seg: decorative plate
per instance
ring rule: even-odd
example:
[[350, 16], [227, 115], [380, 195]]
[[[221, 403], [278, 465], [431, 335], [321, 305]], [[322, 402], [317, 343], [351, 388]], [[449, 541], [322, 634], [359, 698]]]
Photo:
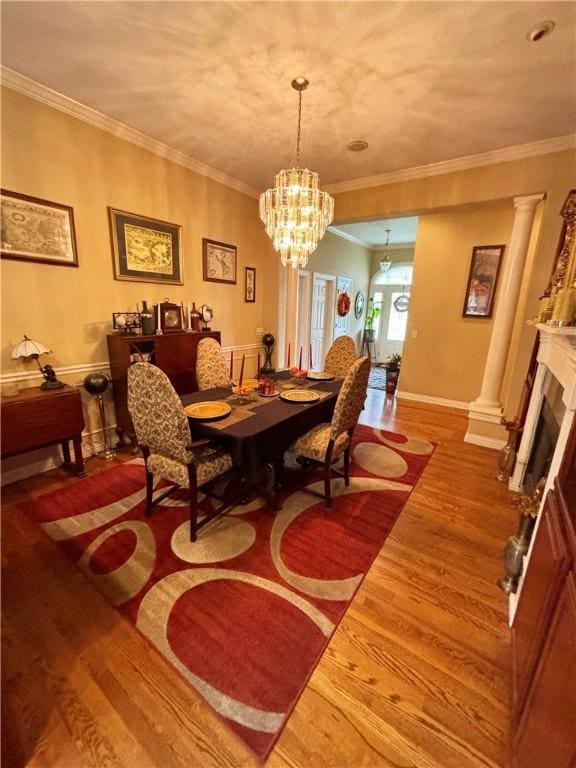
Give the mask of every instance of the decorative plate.
[[184, 410], [189, 418], [205, 421], [212, 421], [224, 418], [230, 414], [232, 409], [228, 403], [217, 401], [207, 401], [187, 405]]
[[335, 376], [331, 373], [327, 371], [310, 371], [307, 376], [307, 378], [312, 380], [327, 381], [334, 380]]
[[307, 403], [316, 401], [320, 399], [319, 393], [317, 392], [305, 389], [292, 389], [281, 392], [280, 395], [281, 399], [291, 402], [298, 403]]

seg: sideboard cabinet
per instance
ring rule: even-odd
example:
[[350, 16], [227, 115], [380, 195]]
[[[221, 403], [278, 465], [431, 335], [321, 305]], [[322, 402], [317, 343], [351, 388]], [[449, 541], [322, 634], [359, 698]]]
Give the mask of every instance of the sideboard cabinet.
[[107, 338], [116, 415], [117, 431], [121, 441], [127, 438], [134, 442], [134, 431], [127, 405], [127, 370], [131, 363], [138, 361], [148, 361], [154, 363], [166, 373], [178, 394], [184, 394], [197, 391], [198, 387], [195, 373], [198, 342], [203, 338], [210, 337], [216, 339], [220, 344], [220, 332], [177, 332], [158, 335], [124, 335], [110, 334]]

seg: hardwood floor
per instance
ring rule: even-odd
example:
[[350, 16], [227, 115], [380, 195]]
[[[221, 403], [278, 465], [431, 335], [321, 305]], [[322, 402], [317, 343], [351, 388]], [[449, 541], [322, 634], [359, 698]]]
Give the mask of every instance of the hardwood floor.
[[[383, 392], [371, 389], [361, 421], [437, 441], [439, 445], [397, 523], [365, 579], [310, 680], [267, 763], [271, 768], [372, 767], [460, 768], [505, 765], [510, 708], [510, 643], [506, 620], [506, 600], [494, 584], [502, 572], [501, 553], [506, 538], [516, 529], [517, 514], [506, 486], [496, 481], [496, 452], [462, 443], [467, 422], [464, 412], [407, 402], [383, 401]], [[257, 765], [253, 757], [141, 635], [116, 612], [15, 504], [76, 480], [57, 470], [4, 488], [2, 569], [3, 615], [3, 768], [29, 766], [120, 766], [160, 768]], [[89, 474], [107, 468], [109, 464], [93, 458], [86, 463]]]

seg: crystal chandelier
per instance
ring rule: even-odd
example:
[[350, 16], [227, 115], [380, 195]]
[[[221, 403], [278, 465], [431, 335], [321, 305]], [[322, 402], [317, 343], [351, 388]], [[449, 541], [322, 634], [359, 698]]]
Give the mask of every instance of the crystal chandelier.
[[383, 274], [389, 271], [391, 267], [392, 263], [390, 257], [390, 249], [389, 241], [390, 229], [386, 229], [386, 234], [385, 253], [384, 258], [380, 261], [379, 266], [380, 272]]
[[272, 239], [275, 250], [280, 254], [282, 266], [305, 267], [309, 256], [317, 247], [333, 217], [334, 211], [334, 200], [329, 194], [319, 189], [319, 178], [317, 173], [300, 167], [302, 91], [308, 87], [309, 83], [304, 77], [298, 77], [292, 81], [291, 86], [299, 93], [297, 139], [296, 148], [296, 167], [278, 172], [274, 180], [274, 187], [261, 194], [259, 202], [259, 213], [268, 235]]

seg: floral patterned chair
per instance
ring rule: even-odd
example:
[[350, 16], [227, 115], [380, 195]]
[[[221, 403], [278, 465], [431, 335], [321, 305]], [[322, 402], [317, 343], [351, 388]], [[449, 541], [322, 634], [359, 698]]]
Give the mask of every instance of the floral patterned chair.
[[344, 456], [344, 470], [343, 474], [346, 485], [349, 485], [349, 467], [351, 439], [365, 400], [370, 369], [370, 360], [365, 356], [354, 361], [347, 373], [338, 396], [331, 423], [319, 424], [296, 440], [288, 450], [299, 457], [324, 466], [324, 500], [327, 507], [331, 507], [331, 470], [331, 465], [343, 452]]
[[349, 371], [350, 367], [357, 358], [356, 346], [353, 340], [350, 336], [340, 336], [335, 339], [326, 356], [324, 368], [327, 371], [335, 375], [336, 378], [344, 378]]
[[210, 337], [200, 340], [197, 349], [196, 375], [199, 391], [220, 387], [231, 387], [231, 382], [228, 368], [219, 343], [214, 339]]
[[[146, 515], [150, 515], [154, 506], [179, 487], [190, 489], [190, 541], [195, 541], [200, 527], [230, 507], [231, 503], [225, 503], [198, 524], [197, 520], [198, 488], [232, 468], [232, 458], [226, 450], [207, 440], [193, 442], [187, 417], [179, 397], [165, 373], [151, 363], [139, 362], [128, 367], [128, 407], [133, 423], [138, 443], [144, 456], [146, 471]], [[154, 476], [173, 483], [154, 500], [153, 495]]]

